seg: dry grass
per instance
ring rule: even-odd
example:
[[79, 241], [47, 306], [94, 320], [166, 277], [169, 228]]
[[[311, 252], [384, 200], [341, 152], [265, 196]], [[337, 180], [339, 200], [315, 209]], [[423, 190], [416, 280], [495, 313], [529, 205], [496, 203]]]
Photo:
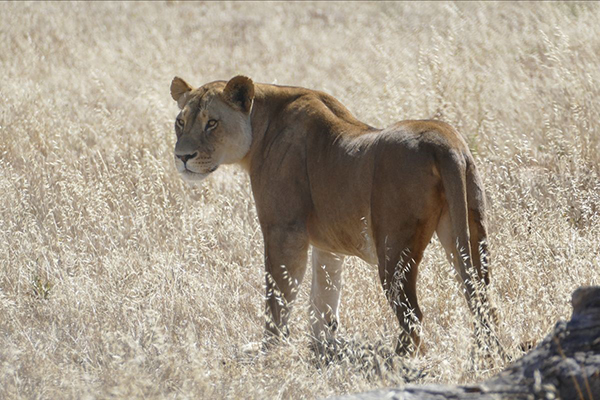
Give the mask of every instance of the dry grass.
[[[177, 74], [196, 84], [244, 73], [260, 82], [292, 84], [325, 90], [338, 98], [363, 121], [381, 127], [399, 119], [436, 117], [457, 126], [465, 135], [478, 160], [490, 201], [493, 292], [501, 318], [501, 340], [515, 356], [520, 342], [542, 339], [557, 319], [570, 317], [569, 294], [580, 285], [600, 284], [600, 152], [600, 29], [598, 4], [531, 3], [456, 4], [432, 3], [1, 3], [0, 16], [0, 398], [314, 398], [402, 383], [397, 372], [371, 379], [342, 362], [322, 371], [314, 367], [308, 347], [307, 281], [293, 315], [291, 343], [254, 359], [243, 356], [242, 346], [261, 339], [263, 326], [262, 240], [246, 175], [236, 167], [223, 168], [199, 187], [183, 183], [172, 164], [174, 103], [169, 96], [170, 79]], [[412, 362], [428, 374], [418, 382], [462, 382], [478, 380], [494, 372], [470, 366], [472, 320], [440, 247], [435, 240], [423, 259], [419, 288], [425, 319], [423, 329], [427, 353]], [[391, 345], [398, 328], [378, 283], [375, 268], [356, 260], [347, 261], [341, 313], [341, 335]]]

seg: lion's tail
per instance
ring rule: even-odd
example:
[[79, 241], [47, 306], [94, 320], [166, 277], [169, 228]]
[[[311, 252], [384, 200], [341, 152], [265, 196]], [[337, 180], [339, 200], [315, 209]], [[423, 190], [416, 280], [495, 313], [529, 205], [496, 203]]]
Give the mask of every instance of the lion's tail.
[[447, 203], [451, 227], [451, 233], [454, 242], [451, 251], [455, 256], [458, 255], [457, 260], [454, 260], [461, 276], [461, 280], [464, 282], [469, 279], [468, 274], [472, 269], [471, 247], [469, 229], [469, 216], [468, 197], [467, 190], [469, 186], [467, 182], [467, 161], [465, 156], [462, 152], [453, 150], [453, 151], [438, 155], [438, 166]]
[[487, 233], [485, 196], [482, 183], [471, 155], [460, 151], [453, 151], [438, 156], [439, 170], [446, 198], [453, 236], [455, 243], [452, 253], [461, 255], [456, 261], [462, 280], [469, 279], [468, 274], [474, 271], [478, 273], [476, 277], [486, 285], [490, 283], [487, 265], [488, 259], [488, 250], [486, 241]]
[[490, 282], [489, 275], [489, 255], [487, 241], [487, 236], [486, 199], [482, 181], [472, 157], [469, 154], [466, 158], [466, 174], [467, 194], [468, 212], [471, 247], [471, 251], [473, 259], [473, 263], [480, 277], [487, 286]]
[[[482, 183], [475, 166], [473, 158], [468, 152], [453, 151], [440, 157], [438, 166], [447, 201], [451, 227], [451, 234], [455, 241], [453, 248], [449, 249], [455, 255], [453, 261], [461, 276], [469, 306], [478, 319], [476, 334], [479, 344], [497, 348], [501, 357], [506, 359], [506, 355], [492, 326], [497, 325], [498, 318], [495, 309], [489, 302], [486, 289], [489, 282], [489, 276], [487, 263], [488, 257], [486, 238], [485, 197]], [[486, 336], [481, 336], [477, 332], [483, 332]]]

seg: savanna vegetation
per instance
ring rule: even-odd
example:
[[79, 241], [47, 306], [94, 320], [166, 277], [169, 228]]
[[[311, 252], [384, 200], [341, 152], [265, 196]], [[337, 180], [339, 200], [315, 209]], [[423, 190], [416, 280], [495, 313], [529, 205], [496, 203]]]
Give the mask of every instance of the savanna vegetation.
[[[468, 141], [484, 180], [489, 207], [492, 297], [499, 310], [499, 338], [511, 356], [521, 356], [520, 345], [543, 339], [558, 319], [570, 317], [570, 293], [580, 285], [600, 285], [600, 23], [600, 6], [594, 3], [447, 3], [303, 2], [299, 3], [91, 2], [18, 2], [0, 3], [0, 399], [112, 398], [318, 398], [404, 383], [401, 368], [372, 375], [345, 361], [317, 369], [309, 345], [307, 316], [309, 279], [304, 282], [292, 316], [290, 341], [266, 354], [248, 354], [243, 348], [261, 340], [263, 332], [263, 245], [247, 175], [238, 166], [224, 167], [196, 187], [181, 180], [173, 165], [175, 103], [169, 95], [169, 83], [176, 74], [197, 85], [243, 73], [258, 82], [303, 86], [331, 93], [364, 122], [380, 128], [402, 119], [438, 118], [457, 127]], [[446, 382], [461, 383], [480, 380], [505, 367], [501, 361], [486, 369], [472, 359], [472, 318], [440, 244], [434, 239], [421, 264], [419, 284], [426, 352], [407, 362], [421, 372], [416, 383]], [[339, 335], [365, 343], [379, 343], [392, 349], [398, 326], [378, 282], [376, 267], [351, 258], [346, 263]]]

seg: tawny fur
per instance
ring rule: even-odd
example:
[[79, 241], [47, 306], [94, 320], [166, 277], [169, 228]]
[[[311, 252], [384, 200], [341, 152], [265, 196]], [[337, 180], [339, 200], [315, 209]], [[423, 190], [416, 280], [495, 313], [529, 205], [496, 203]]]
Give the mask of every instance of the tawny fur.
[[435, 231], [457, 272], [472, 311], [479, 315], [477, 301], [486, 303], [485, 287], [489, 282], [487, 263], [485, 197], [473, 158], [462, 136], [446, 123], [428, 120], [399, 122], [386, 129], [376, 129], [359, 121], [340, 103], [330, 95], [309, 89], [253, 83], [249, 78], [237, 76], [228, 82], [213, 82], [195, 89], [178, 77], [173, 80], [170, 92], [181, 108], [176, 127], [178, 138], [175, 151], [177, 167], [187, 179], [202, 180], [223, 163], [240, 163], [249, 173], [258, 216], [264, 237], [267, 280], [267, 331], [269, 338], [286, 334], [289, 309], [305, 273], [309, 246], [313, 245], [313, 279], [311, 295], [311, 318], [314, 338], [331, 339], [337, 326], [343, 256], [357, 256], [370, 263], [378, 265], [381, 283], [402, 328], [396, 351], [401, 354], [415, 352], [420, 342], [417, 326], [422, 317], [416, 293], [417, 270], [424, 251]]

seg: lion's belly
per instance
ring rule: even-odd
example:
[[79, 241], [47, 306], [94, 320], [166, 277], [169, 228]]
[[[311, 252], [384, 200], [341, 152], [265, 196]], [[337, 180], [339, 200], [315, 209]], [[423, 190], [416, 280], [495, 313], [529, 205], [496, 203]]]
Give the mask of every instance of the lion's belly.
[[370, 217], [351, 218], [335, 221], [329, 218], [318, 218], [313, 215], [309, 220], [308, 227], [311, 244], [323, 250], [346, 255], [356, 256], [371, 264], [377, 264], [377, 259], [376, 249], [370, 225]]
[[326, 135], [313, 135], [314, 148], [323, 148], [323, 151], [314, 151], [308, 154], [307, 169], [312, 205], [308, 220], [308, 227], [311, 243], [315, 246], [331, 252], [360, 257], [368, 263], [375, 264], [377, 260], [371, 217], [372, 182], [375, 164], [374, 140], [378, 135], [366, 133], [358, 138], [348, 137], [337, 137], [333, 139]]

